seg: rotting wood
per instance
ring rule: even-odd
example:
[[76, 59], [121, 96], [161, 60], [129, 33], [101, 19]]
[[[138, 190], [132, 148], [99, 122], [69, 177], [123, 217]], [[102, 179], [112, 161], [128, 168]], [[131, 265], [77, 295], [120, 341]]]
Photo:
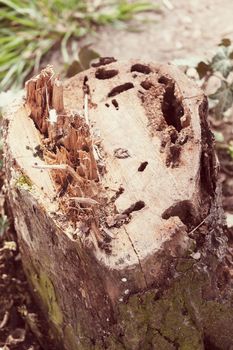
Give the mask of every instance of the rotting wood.
[[[94, 230], [99, 247], [105, 247], [99, 228], [98, 215], [96, 207], [93, 207], [93, 203], [99, 204], [98, 199], [100, 191], [98, 169], [98, 164], [94, 155], [94, 148], [88, 123], [87, 106], [84, 107], [84, 117], [78, 113], [64, 109], [62, 82], [55, 75], [51, 67], [49, 66], [41, 72], [39, 76], [28, 81], [26, 86], [27, 92], [26, 105], [30, 112], [30, 117], [35, 123], [43, 137], [42, 141], [43, 157], [49, 165], [39, 166], [35, 163], [34, 168], [51, 169], [53, 178], [57, 187], [58, 198], [57, 199], [62, 210], [72, 222], [76, 222], [81, 221], [91, 227], [97, 226]], [[74, 198], [85, 198], [82, 203]], [[38, 114], [41, 113], [41, 119], [38, 123]], [[84, 104], [86, 104], [85, 100], [87, 95], [85, 93], [84, 100]], [[40, 92], [40, 98], [36, 97]], [[51, 120], [51, 113], [53, 113], [53, 117]], [[106, 250], [109, 249], [106, 245]]]
[[[48, 315], [58, 339], [65, 349], [158, 349], [203, 349], [207, 341], [223, 350], [233, 344], [227, 335], [232, 329], [232, 316], [226, 311], [231, 297], [229, 282], [224, 282], [224, 276], [229, 276], [230, 272], [227, 240], [221, 208], [219, 186], [217, 180], [217, 166], [212, 136], [207, 124], [207, 102], [203, 93], [176, 68], [168, 65], [158, 65], [137, 61], [118, 63], [113, 58], [103, 59], [91, 69], [76, 76], [63, 85], [50, 66], [26, 84], [26, 101], [5, 112], [5, 147], [8, 196], [13, 210], [25, 270], [37, 294], [43, 309]], [[210, 312], [218, 312], [218, 327], [225, 326], [222, 337], [215, 338], [216, 327]], [[15, 135], [21, 135], [21, 147], [15, 140]], [[221, 306], [225, 313], [218, 311]], [[209, 300], [213, 301], [211, 310]], [[212, 323], [208, 326], [208, 317]]]

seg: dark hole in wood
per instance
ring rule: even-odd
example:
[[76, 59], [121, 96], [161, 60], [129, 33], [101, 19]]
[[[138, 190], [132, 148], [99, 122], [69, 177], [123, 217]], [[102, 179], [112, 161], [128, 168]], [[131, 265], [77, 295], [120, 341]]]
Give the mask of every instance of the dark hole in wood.
[[167, 156], [166, 165], [169, 166], [175, 167], [178, 166], [181, 152], [181, 146], [176, 144], [171, 144], [170, 149], [169, 147], [170, 153], [168, 157]]
[[142, 84], [140, 84], [145, 90], [149, 90], [153, 85], [152, 83], [146, 80], [140, 83]]
[[111, 106], [107, 103], [104, 105], [109, 108]]
[[174, 130], [174, 132], [170, 134], [171, 140], [172, 143], [175, 144], [178, 138], [178, 134], [177, 131]]
[[43, 151], [42, 147], [40, 146], [42, 145], [38, 145], [34, 147], [35, 152], [33, 154], [34, 157], [38, 157], [43, 160], [44, 160]]
[[132, 207], [133, 210], [131, 211], [138, 211], [144, 208], [145, 206], [145, 202], [143, 201], [137, 201], [134, 205], [133, 209]]
[[[207, 154], [206, 152], [202, 152], [201, 157], [201, 170], [200, 172], [201, 186], [203, 190], [203, 191], [207, 192], [211, 195], [213, 195], [215, 192], [215, 186], [214, 182], [211, 177], [210, 172], [212, 168], [213, 170], [214, 164], [214, 160], [211, 154]], [[202, 140], [203, 144], [205, 143]], [[204, 140], [203, 136], [202, 139], [203, 140]], [[208, 143], [209, 145], [212, 143]]]
[[121, 93], [130, 89], [134, 88], [134, 87], [133, 83], [127, 82], [129, 83], [125, 83], [121, 85], [115, 87], [109, 92], [108, 97], [113, 97]]
[[112, 103], [116, 110], [119, 110], [119, 105], [116, 99], [114, 99], [113, 98]]
[[138, 201], [133, 204], [122, 213], [123, 214], [129, 215], [131, 213], [135, 211], [138, 211], [144, 208], [145, 206], [145, 202], [140, 200]]
[[185, 307], [181, 309], [181, 312], [183, 316], [187, 316], [188, 315], [188, 311]]
[[141, 64], [137, 63], [139, 64], [134, 64], [131, 68], [131, 72], [136, 72], [134, 71], [145, 74], [150, 74], [151, 72], [151, 70], [149, 66]]
[[89, 146], [87, 145], [83, 145], [82, 147], [82, 151], [89, 152], [90, 152]]
[[169, 78], [165, 76], [161, 76], [158, 80], [159, 83], [162, 84], [166, 85], [172, 80], [170, 79]]
[[117, 201], [115, 200], [120, 197], [120, 195], [124, 193], [124, 189], [121, 185], [119, 188], [111, 198], [111, 201], [113, 202]]
[[106, 242], [103, 238], [103, 241], [99, 241], [98, 244], [98, 246], [99, 248], [104, 250], [106, 254], [111, 254], [112, 250], [110, 243]]
[[37, 209], [35, 205], [32, 205], [32, 207], [34, 214], [37, 214]]
[[146, 161], [144, 162], [142, 162], [138, 168], [139, 173], [140, 172], [143, 172], [146, 168], [148, 164], [148, 162]]
[[100, 57], [98, 62], [91, 64], [91, 66], [96, 68], [102, 66], [107, 65], [109, 64], [118, 61], [113, 57]]
[[84, 93], [89, 94], [90, 92], [90, 88], [87, 82], [88, 82], [88, 78], [86, 75], [84, 78], [83, 85], [83, 89]]
[[104, 242], [109, 243], [113, 240], [112, 239], [110, 236], [110, 234], [109, 236], [106, 232], [102, 232], [102, 234]]
[[184, 109], [182, 105], [181, 101], [179, 101], [175, 95], [175, 83], [171, 81], [170, 82], [166, 87], [165, 90], [163, 97], [162, 108], [163, 115], [167, 125], [171, 125], [175, 127], [175, 128], [179, 133], [182, 128], [181, 122], [181, 118], [184, 114]]
[[207, 123], [208, 103], [207, 97], [205, 97], [199, 107], [199, 111], [201, 122], [201, 136], [202, 144], [204, 145], [208, 145], [208, 151], [204, 150], [203, 151], [201, 157], [201, 168], [200, 166], [201, 171], [200, 174], [202, 190], [206, 192], [207, 191], [212, 196], [214, 196], [215, 191], [216, 187], [215, 181], [212, 177], [212, 170], [215, 166], [215, 158], [210, 150], [212, 145], [213, 145], [213, 137], [211, 132], [208, 127]]
[[95, 77], [98, 79], [103, 80], [112, 78], [118, 74], [118, 70], [112, 69], [108, 70], [104, 68], [99, 68], [95, 73]]
[[183, 200], [185, 201], [181, 201], [173, 205], [167, 209], [162, 213], [162, 218], [166, 220], [167, 220], [171, 217], [175, 217], [175, 216], [179, 217], [182, 222], [189, 228], [193, 225], [195, 225], [196, 224], [195, 215], [193, 215], [193, 211], [192, 204], [187, 200]]

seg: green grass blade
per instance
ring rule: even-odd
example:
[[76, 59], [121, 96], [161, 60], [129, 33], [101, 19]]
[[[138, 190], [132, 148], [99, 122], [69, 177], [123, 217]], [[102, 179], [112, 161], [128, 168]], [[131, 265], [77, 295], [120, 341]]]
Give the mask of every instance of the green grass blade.
[[104, 1], [97, 7], [93, 4], [83, 0], [67, 0], [66, 2], [62, 0], [0, 0], [0, 43], [1, 47], [0, 64], [0, 88], [3, 89], [21, 84], [23, 81], [33, 69], [37, 71], [41, 62], [47, 52], [56, 46], [60, 47], [64, 62], [69, 64], [69, 52], [68, 47], [72, 39], [78, 39], [90, 32], [96, 30], [96, 25], [100, 26], [119, 21], [125, 21], [132, 18], [135, 13], [150, 10], [154, 8], [149, 2], [120, 0]]

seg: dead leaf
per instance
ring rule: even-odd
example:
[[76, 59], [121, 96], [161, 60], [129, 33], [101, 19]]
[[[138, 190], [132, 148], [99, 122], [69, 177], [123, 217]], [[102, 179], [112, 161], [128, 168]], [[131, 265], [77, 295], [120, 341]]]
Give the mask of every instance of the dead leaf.
[[218, 46], [222, 46], [227, 47], [231, 45], [231, 40], [228, 38], [223, 38]]
[[207, 73], [212, 71], [211, 65], [210, 64], [203, 61], [199, 62], [196, 68], [197, 71], [200, 79], [201, 79], [206, 76]]
[[211, 66], [215, 72], [216, 71], [220, 72], [223, 76], [225, 79], [233, 69], [233, 62], [229, 55], [230, 55], [230, 51], [229, 47], [221, 46], [220, 46], [215, 56], [213, 57], [211, 65]]
[[122, 148], [118, 148], [114, 150], [114, 155], [116, 158], [123, 159], [130, 157], [129, 151], [126, 149]]
[[228, 84], [226, 81], [222, 81], [221, 84], [220, 88], [213, 94], [212, 94], [208, 97], [213, 100], [218, 100], [218, 102], [214, 109], [216, 116], [221, 117], [223, 113], [229, 109], [232, 105], [233, 101], [233, 86]]

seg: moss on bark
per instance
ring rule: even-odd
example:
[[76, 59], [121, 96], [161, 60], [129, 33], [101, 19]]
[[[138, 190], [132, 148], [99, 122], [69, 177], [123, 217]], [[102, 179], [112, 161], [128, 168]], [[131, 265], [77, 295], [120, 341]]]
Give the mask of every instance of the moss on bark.
[[[224, 303], [214, 299], [210, 300], [204, 298], [205, 291], [210, 287], [209, 275], [195, 267], [189, 269], [174, 280], [172, 284], [160, 295], [158, 289], [155, 289], [129, 296], [128, 300], [119, 304], [116, 314], [118, 321], [117, 325], [113, 325], [107, 333], [106, 337], [92, 342], [83, 328], [78, 324], [74, 327], [70, 324], [65, 324], [63, 315], [58, 303], [51, 278], [31, 265], [30, 270], [27, 265], [27, 274], [43, 306], [46, 306], [46, 311], [49, 319], [56, 331], [60, 339], [61, 336], [66, 350], [99, 350], [104, 348], [111, 350], [154, 350], [158, 349], [165, 350], [205, 350], [205, 340], [214, 348], [222, 350], [230, 349], [233, 345], [233, 316], [231, 299]], [[178, 269], [185, 270], [181, 266], [181, 262]]]
[[62, 326], [63, 328], [63, 315], [56, 296], [55, 290], [53, 285], [52, 280], [46, 273], [35, 266], [34, 264], [30, 263], [24, 268], [29, 282], [32, 287], [34, 294], [38, 300], [41, 308], [48, 316], [49, 323], [53, 326], [52, 327], [59, 336], [60, 337], [63, 333]]

